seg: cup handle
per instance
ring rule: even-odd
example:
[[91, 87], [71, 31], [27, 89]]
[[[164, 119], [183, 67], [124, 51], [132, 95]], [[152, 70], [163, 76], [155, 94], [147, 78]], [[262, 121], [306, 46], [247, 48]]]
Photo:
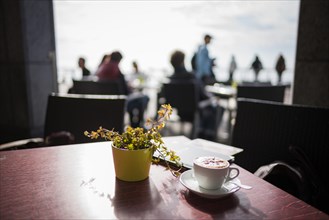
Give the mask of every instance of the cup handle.
[[[226, 182], [230, 181], [237, 177], [239, 174], [239, 170], [240, 169], [236, 168], [229, 167], [229, 171], [226, 179]], [[236, 174], [233, 176], [231, 176], [231, 171], [234, 170], [236, 171]]]

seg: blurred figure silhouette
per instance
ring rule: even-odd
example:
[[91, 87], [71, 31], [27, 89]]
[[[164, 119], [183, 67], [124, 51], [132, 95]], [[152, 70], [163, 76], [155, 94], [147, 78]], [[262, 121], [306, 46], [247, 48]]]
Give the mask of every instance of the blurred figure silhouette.
[[255, 81], [258, 81], [258, 77], [259, 73], [263, 68], [263, 66], [258, 56], [256, 54], [255, 59], [252, 63], [251, 68], [251, 70], [252, 68], [255, 74]]
[[108, 54], [104, 54], [99, 65], [98, 64], [98, 68], [103, 64], [106, 62], [108, 62], [110, 59], [110, 55]]
[[275, 67], [276, 71], [278, 75], [278, 83], [281, 83], [282, 81], [282, 74], [286, 69], [285, 60], [282, 54], [280, 54]]
[[144, 113], [147, 107], [149, 101], [149, 97], [141, 93], [136, 92], [132, 93], [127, 84], [126, 80], [119, 67], [119, 64], [123, 57], [119, 51], [114, 51], [108, 56], [104, 59], [104, 63], [100, 65], [96, 73], [100, 81], [104, 81], [111, 80], [118, 81], [123, 89], [124, 94], [127, 95], [127, 105], [126, 107], [129, 114], [130, 120], [130, 125], [133, 127], [143, 127], [144, 121]]
[[100, 81], [108, 81], [106, 80], [115, 81], [119, 81], [120, 85], [123, 90], [124, 94], [129, 94], [130, 92], [126, 83], [125, 78], [121, 71], [119, 67], [119, 64], [122, 58], [123, 58], [122, 54], [118, 51], [114, 51], [109, 55], [104, 55], [103, 58], [102, 62], [103, 62], [99, 67], [96, 73], [97, 76]]
[[185, 54], [181, 51], [177, 50], [172, 53], [170, 58], [170, 62], [174, 69], [174, 73], [169, 77], [170, 82], [179, 82], [181, 81], [195, 83], [197, 86], [197, 94], [199, 94], [198, 101], [199, 99], [199, 105], [200, 125], [198, 137], [210, 140], [216, 140], [217, 130], [222, 117], [222, 108], [218, 104], [217, 100], [210, 94], [205, 91], [203, 84], [200, 79], [197, 79], [194, 73], [187, 71], [184, 64]]
[[136, 61], [133, 61], [132, 64], [134, 70], [134, 74], [135, 74], [139, 75], [140, 73], [138, 65]]
[[174, 70], [174, 73], [168, 78], [171, 80], [191, 80], [197, 82], [198, 82], [199, 85], [201, 81], [197, 79], [195, 75], [193, 73], [186, 70], [184, 62], [185, 56], [185, 54], [181, 51], [177, 50], [172, 53], [170, 58], [170, 62]]
[[229, 77], [228, 82], [231, 84], [233, 82], [233, 78], [235, 70], [237, 69], [237, 64], [235, 58], [235, 57], [236, 56], [232, 55], [229, 68]]
[[81, 57], [78, 59], [78, 65], [79, 67], [82, 71], [82, 77], [86, 77], [90, 76], [90, 72], [85, 66], [85, 58]]
[[137, 61], [133, 61], [132, 63], [133, 71], [132, 73], [128, 75], [128, 78], [129, 86], [133, 89], [141, 90], [144, 84], [146, 79], [146, 75], [142, 72], [140, 70]]
[[214, 77], [215, 79], [212, 69], [215, 64], [213, 60], [216, 60], [209, 57], [208, 44], [210, 44], [212, 38], [210, 35], [206, 34], [204, 37], [204, 44], [199, 46], [197, 52], [195, 56], [194, 61], [192, 60], [194, 63], [191, 68], [195, 68], [195, 70], [196, 78], [201, 80], [206, 84], [212, 84], [208, 82], [215, 81]]

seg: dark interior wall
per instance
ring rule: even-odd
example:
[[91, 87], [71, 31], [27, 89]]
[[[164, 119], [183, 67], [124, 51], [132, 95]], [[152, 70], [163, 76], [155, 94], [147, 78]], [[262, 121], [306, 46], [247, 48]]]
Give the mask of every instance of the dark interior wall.
[[300, 5], [300, 11], [298, 32], [295, 74], [293, 92], [293, 104], [299, 104], [318, 106], [329, 107], [329, 0], [318, 0], [314, 1], [306, 0], [301, 0]]
[[20, 136], [18, 135], [28, 136], [29, 125], [28, 114], [28, 104], [25, 72], [24, 53], [22, 26], [19, 1], [9, 1], [1, 0], [0, 5], [0, 94], [1, 104], [0, 113], [1, 117], [0, 122], [1, 139], [12, 139], [12, 136]]
[[57, 71], [52, 68], [56, 65], [52, 59], [55, 52], [55, 36], [54, 31], [53, 8], [52, 1], [29, 0], [27, 1], [23, 0], [20, 5], [22, 17], [23, 36], [24, 48], [24, 58], [26, 66], [25, 71], [29, 108], [30, 130], [32, 136], [39, 136], [43, 131], [48, 94], [57, 91]]
[[17, 139], [42, 135], [48, 94], [53, 91], [57, 91], [57, 77], [53, 61], [49, 56], [54, 54], [55, 48], [53, 14], [53, 10], [52, 1], [45, 1], [31, 0], [27, 1], [15, 0], [0, 0], [0, 99], [1, 103], [0, 112], [0, 143]]

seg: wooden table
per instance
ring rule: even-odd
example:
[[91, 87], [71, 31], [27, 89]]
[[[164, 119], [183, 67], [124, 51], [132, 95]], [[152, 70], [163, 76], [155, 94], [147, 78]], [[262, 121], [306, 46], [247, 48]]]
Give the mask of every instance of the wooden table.
[[117, 180], [115, 176], [110, 145], [106, 142], [72, 145], [36, 149], [0, 152], [0, 219], [96, 219], [100, 218], [107, 219], [127, 219], [131, 218], [144, 219], [280, 219], [288, 218], [305, 219], [329, 219], [328, 215], [324, 213], [255, 176], [240, 167], [233, 165], [240, 169], [240, 179], [244, 184], [253, 185], [253, 190], [241, 189], [229, 197], [223, 199], [215, 200], [202, 198], [190, 192], [180, 184], [179, 179], [174, 177], [162, 165], [152, 165], [149, 178], [143, 181], [131, 183]]

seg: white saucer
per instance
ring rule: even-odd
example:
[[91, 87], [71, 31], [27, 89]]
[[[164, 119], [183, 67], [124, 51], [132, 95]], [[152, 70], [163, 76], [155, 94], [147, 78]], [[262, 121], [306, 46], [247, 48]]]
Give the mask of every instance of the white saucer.
[[208, 190], [203, 188], [199, 186], [196, 180], [193, 175], [193, 170], [189, 170], [187, 171], [186, 171], [180, 175], [180, 180], [181, 184], [194, 193], [202, 197], [213, 199], [223, 198], [232, 194], [240, 189], [240, 187], [234, 184], [234, 181], [239, 181], [237, 177], [235, 179], [224, 184], [222, 188], [215, 190]]

